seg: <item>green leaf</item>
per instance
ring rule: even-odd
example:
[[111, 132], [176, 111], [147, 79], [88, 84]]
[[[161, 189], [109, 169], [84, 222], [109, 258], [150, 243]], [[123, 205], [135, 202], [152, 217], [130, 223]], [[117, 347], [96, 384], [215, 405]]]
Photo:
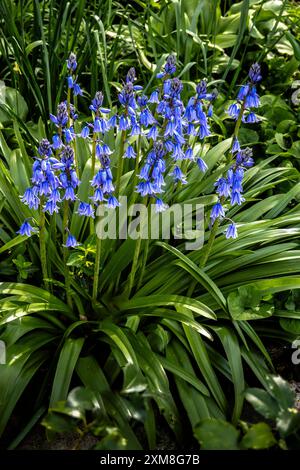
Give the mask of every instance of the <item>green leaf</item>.
[[210, 420], [205, 420], [195, 429], [194, 434], [196, 438], [199, 442], [202, 450], [239, 450], [238, 441], [240, 433], [237, 429], [229, 423], [225, 421], [214, 419], [208, 419]]
[[230, 367], [232, 375], [232, 379], [234, 387], [235, 394], [234, 407], [232, 418], [232, 422], [236, 424], [240, 417], [242, 411], [244, 398], [244, 393], [245, 385], [243, 369], [241, 357], [241, 353], [238, 341], [236, 337], [232, 331], [228, 328], [222, 327], [212, 327], [214, 331], [218, 334], [226, 353]]
[[276, 419], [279, 411], [279, 408], [277, 404], [275, 399], [274, 399], [264, 390], [257, 388], [249, 388], [246, 392], [245, 397], [247, 401], [249, 401], [256, 411], [267, 419]]
[[26, 122], [26, 117], [28, 113], [28, 107], [25, 100], [19, 92], [19, 91], [13, 88], [8, 87], [4, 87], [2, 91], [3, 96], [1, 100], [2, 104], [0, 102], [0, 122], [3, 123], [11, 121], [11, 115], [9, 111], [12, 110], [16, 116], [20, 118], [22, 121]]
[[197, 300], [182, 296], [176, 295], [153, 295], [150, 297], [134, 297], [130, 300], [117, 299], [116, 302], [121, 311], [136, 309], [141, 309], [150, 307], [161, 306], [181, 306], [186, 308], [190, 310], [195, 313], [210, 319], [216, 319], [215, 313], [208, 307]]
[[266, 303], [261, 303], [262, 294], [260, 290], [254, 285], [250, 285], [248, 286], [243, 286], [239, 287], [237, 291], [230, 293], [228, 297], [228, 304], [229, 310], [231, 315], [234, 320], [255, 320], [264, 318], [268, 317], [272, 315], [274, 311], [274, 306]]
[[157, 242], [157, 244], [165, 248], [182, 260], [183, 264], [179, 264], [185, 269], [192, 274], [193, 277], [204, 286], [216, 301], [223, 310], [227, 311], [226, 300], [222, 293], [218, 287], [206, 273], [201, 269], [191, 260], [177, 249], [163, 242]]
[[76, 431], [77, 423], [75, 420], [66, 416], [52, 412], [51, 412], [42, 420], [41, 424], [49, 431], [51, 431], [57, 433], [73, 433]]
[[67, 397], [73, 373], [82, 348], [84, 343], [84, 338], [72, 339], [68, 338], [65, 342], [60, 353], [59, 359], [57, 364], [55, 376], [53, 382], [51, 395], [50, 400], [50, 407], [52, 407], [56, 402], [67, 399]]
[[241, 446], [245, 449], [253, 449], [257, 450], [270, 448], [270, 447], [274, 446], [277, 442], [275, 438], [269, 425], [265, 423], [258, 423], [250, 427], [250, 428], [244, 436], [241, 441]]

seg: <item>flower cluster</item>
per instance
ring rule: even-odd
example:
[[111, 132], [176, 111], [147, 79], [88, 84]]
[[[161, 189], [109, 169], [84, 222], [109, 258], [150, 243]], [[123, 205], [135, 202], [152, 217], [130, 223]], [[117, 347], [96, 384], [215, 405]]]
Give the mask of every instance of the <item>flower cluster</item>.
[[[230, 152], [231, 154], [230, 161], [233, 162], [226, 175], [219, 178], [215, 184], [219, 199], [212, 209], [210, 217], [212, 225], [217, 220], [225, 217], [225, 210], [223, 205], [228, 199], [231, 206], [237, 205], [241, 205], [245, 200], [243, 196], [243, 180], [245, 169], [252, 167], [254, 163], [252, 156], [252, 150], [248, 147], [242, 150], [235, 131]], [[237, 121], [236, 128], [238, 130], [240, 122], [251, 123], [258, 122], [258, 118], [251, 109], [259, 107], [259, 98], [256, 88], [256, 84], [262, 79], [259, 65], [256, 63], [251, 66], [249, 73], [249, 80], [246, 84], [241, 86], [237, 97], [237, 102], [231, 105], [228, 110], [228, 114]], [[228, 227], [226, 233], [226, 238], [237, 238], [237, 230], [235, 225], [232, 221]]]
[[[146, 96], [141, 85], [136, 84], [137, 79], [135, 69], [130, 67], [121, 89], [118, 94], [119, 110], [113, 113], [103, 105], [104, 97], [101, 91], [97, 91], [89, 106], [92, 116], [78, 131], [79, 125], [73, 126], [78, 116], [71, 97], [83, 95], [76, 76], [77, 64], [76, 54], [71, 53], [67, 61], [67, 79], [68, 89], [67, 100], [61, 102], [57, 107], [56, 115], [50, 113], [50, 119], [56, 128], [51, 144], [46, 138], [42, 140], [38, 148], [38, 156], [34, 160], [32, 172], [32, 184], [20, 199], [32, 209], [40, 209], [50, 215], [58, 212], [63, 201], [68, 206], [77, 201], [77, 190], [80, 183], [75, 151], [74, 140], [79, 137], [86, 139], [92, 149], [90, 190], [86, 201], [78, 201], [76, 207], [78, 215], [94, 218], [96, 207], [104, 202], [108, 208], [115, 208], [120, 205], [116, 197], [111, 158], [113, 151], [108, 144], [108, 132], [120, 133], [122, 153], [120, 157], [129, 160], [128, 165], [130, 167], [132, 159], [136, 159], [135, 175], [138, 179], [135, 191], [142, 197], [154, 199], [157, 213], [165, 210], [168, 206], [163, 200], [163, 195], [168, 178], [172, 178], [173, 184], [187, 185], [187, 171], [194, 162], [203, 174], [207, 169], [207, 164], [195, 150], [197, 142], [202, 141], [211, 135], [210, 122], [213, 112], [213, 103], [217, 96], [216, 91], [209, 92], [207, 82], [203, 79], [197, 84], [195, 93], [185, 105], [182, 96], [183, 84], [179, 78], [174, 76], [176, 72], [176, 60], [174, 55], [168, 56], [165, 64], [157, 76], [161, 81], [160, 85], [151, 92], [150, 97]], [[253, 165], [252, 151], [248, 148], [242, 149], [238, 140], [238, 132], [241, 122], [252, 123], [259, 121], [253, 110], [259, 106], [259, 97], [256, 89], [257, 83], [262, 79], [259, 64], [254, 64], [250, 69], [248, 82], [240, 87], [235, 104], [231, 104], [227, 113], [236, 120], [236, 124], [229, 157], [230, 167], [226, 174], [219, 178], [215, 184], [218, 200], [212, 209], [210, 218], [212, 224], [225, 218], [225, 204], [229, 203], [233, 206], [244, 202], [243, 191], [243, 179], [245, 170]], [[64, 241], [66, 247], [74, 247], [78, 244], [75, 238], [69, 231], [68, 224], [63, 229], [65, 234]], [[26, 219], [18, 233], [29, 236], [36, 231]], [[226, 231], [226, 237], [237, 237], [237, 232], [233, 221]], [[119, 187], [120, 171], [116, 179]], [[117, 164], [123, 168], [121, 159]], [[144, 147], [141, 155], [141, 141]]]
[[[200, 170], [204, 173], [207, 169], [207, 165], [199, 155], [194, 155], [194, 151], [192, 141], [198, 137], [202, 140], [210, 134], [208, 118], [212, 116], [212, 102], [216, 97], [216, 93], [208, 93], [206, 82], [202, 80], [197, 87], [196, 95], [190, 99], [185, 108], [181, 95], [183, 88], [181, 80], [172, 76], [176, 71], [176, 61], [174, 56], [170, 54], [162, 71], [156, 76], [163, 79], [161, 87], [153, 91], [148, 100], [145, 96], [138, 97], [137, 103], [141, 107], [140, 124], [145, 127], [150, 127], [146, 134], [147, 139], [151, 142], [151, 148], [144, 165], [139, 175], [142, 181], [137, 185], [137, 192], [144, 196], [154, 197], [156, 202], [156, 211], [162, 211], [167, 207], [157, 195], [163, 193], [164, 173], [167, 167], [166, 162], [170, 163], [173, 170], [169, 173], [175, 183], [187, 184], [186, 176], [181, 167], [182, 161], [190, 162], [196, 161]], [[126, 158], [136, 158], [132, 147], [128, 146], [126, 153]], [[156, 104], [155, 114], [157, 118], [155, 119], [147, 107], [151, 104]]]
[[246, 123], [255, 123], [259, 121], [253, 110], [254, 109], [259, 107], [260, 103], [259, 97], [256, 89], [256, 85], [262, 78], [259, 64], [256, 63], [251, 66], [248, 76], [249, 80], [246, 84], [241, 86], [238, 93], [236, 102], [230, 105], [228, 109], [228, 114], [237, 121], [241, 115], [242, 121]]
[[[103, 107], [103, 103], [104, 97], [102, 91], [97, 91], [90, 106], [93, 116], [93, 124], [89, 126], [92, 128], [92, 140], [96, 158], [100, 165], [100, 168], [92, 178], [91, 185], [93, 189], [93, 193], [90, 197], [92, 203], [80, 202], [78, 210], [78, 214], [94, 218], [95, 214], [94, 206], [106, 200], [108, 208], [114, 208], [118, 206], [119, 202], [113, 194], [114, 190], [113, 177], [110, 165], [110, 156], [113, 152], [105, 141], [105, 135], [110, 129], [116, 126], [117, 120], [117, 116], [115, 115], [109, 119], [105, 117], [110, 113], [110, 109]], [[87, 124], [82, 130], [81, 135], [84, 138], [90, 138], [90, 129]]]

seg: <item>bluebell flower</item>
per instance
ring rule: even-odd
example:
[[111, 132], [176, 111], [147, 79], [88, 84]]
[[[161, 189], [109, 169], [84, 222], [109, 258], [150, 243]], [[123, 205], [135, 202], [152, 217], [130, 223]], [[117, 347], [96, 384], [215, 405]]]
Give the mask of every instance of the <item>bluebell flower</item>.
[[67, 61], [67, 68], [73, 72], [76, 70], [77, 66], [77, 60], [76, 55], [72, 52], [71, 52]]
[[109, 196], [107, 200], [107, 207], [111, 209], [115, 209], [116, 207], [120, 206], [120, 204], [116, 197], [112, 195], [109, 195]]
[[53, 135], [52, 140], [53, 144], [52, 142], [52, 148], [56, 150], [61, 148], [63, 144], [61, 139], [59, 135], [58, 134], [54, 134], [56, 135]]
[[175, 182], [179, 182], [179, 181], [183, 184], [187, 184], [186, 177], [182, 172], [180, 168], [177, 166], [175, 166], [173, 172], [171, 174], [173, 177]]
[[89, 107], [93, 112], [97, 113], [101, 107], [102, 106], [104, 97], [102, 92], [101, 91], [97, 91], [93, 99], [92, 98], [92, 103]]
[[193, 158], [193, 149], [190, 147], [189, 146], [184, 155], [185, 160], [186, 159], [192, 160]]
[[197, 164], [200, 170], [200, 171], [204, 173], [208, 168], [207, 164], [206, 164], [202, 158], [198, 157], [197, 160]]
[[75, 237], [70, 233], [69, 233], [67, 237], [67, 238], [66, 242], [64, 246], [68, 248], [73, 248], [80, 245], [80, 243], [78, 243]]
[[39, 144], [38, 151], [38, 153], [42, 156], [44, 156], [49, 157], [52, 153], [51, 146], [50, 142], [46, 139], [42, 139]]
[[124, 157], [125, 158], [134, 158], [132, 159], [136, 158], [136, 154], [132, 146], [133, 145], [128, 145], [125, 152]]
[[114, 116], [111, 116], [107, 122], [108, 128], [113, 128], [117, 126], [117, 115], [112, 115]]
[[[246, 149], [241, 149], [237, 154], [235, 158], [236, 164], [237, 167], [248, 168], [252, 167], [254, 165], [254, 161], [252, 157], [253, 155], [252, 149], [248, 147], [244, 148]], [[241, 178], [243, 178], [243, 174], [242, 172]]]
[[35, 234], [37, 230], [31, 226], [27, 219], [23, 222], [23, 223], [20, 228], [16, 233], [18, 233], [23, 236], [25, 235], [28, 237], [30, 237], [34, 232]]
[[231, 147], [231, 152], [234, 153], [240, 151], [240, 145], [238, 139], [235, 137], [233, 141], [232, 148]]
[[236, 225], [233, 223], [231, 223], [228, 227], [226, 231], [226, 237], [227, 239], [232, 238], [234, 239], [238, 237]]
[[134, 93], [134, 87], [132, 82], [128, 81], [124, 86], [122, 90], [118, 95], [119, 102], [126, 108], [128, 109], [129, 107], [133, 110], [137, 109], [136, 108], [136, 103]]
[[109, 130], [106, 120], [102, 118], [98, 117], [96, 117], [94, 121], [94, 132], [96, 133], [100, 133], [104, 134], [105, 133]]
[[141, 194], [142, 197], [147, 196], [154, 196], [155, 194], [155, 190], [153, 187], [153, 186], [149, 180], [147, 181], [145, 181], [139, 182], [136, 188], [136, 192]]
[[141, 133], [141, 128], [139, 124], [138, 123], [135, 118], [132, 118], [131, 121], [131, 131], [130, 136], [140, 135]]
[[57, 127], [61, 127], [62, 128], [66, 126], [68, 122], [68, 112], [67, 103], [65, 102], [61, 102], [57, 107], [57, 115], [50, 114], [50, 119]]
[[210, 105], [207, 112], [207, 115], [210, 119], [213, 115], [213, 105]]
[[150, 176], [151, 164], [146, 161], [146, 163], [142, 166], [140, 170], [139, 177], [145, 180], [148, 180]]
[[68, 88], [72, 89], [74, 85], [74, 82], [72, 76], [68, 76], [67, 78]]
[[243, 101], [247, 96], [249, 94], [250, 88], [249, 84], [244, 85], [240, 86], [239, 92], [238, 93], [237, 98], [239, 101]]
[[225, 216], [225, 212], [223, 207], [220, 201], [219, 201], [212, 207], [211, 214], [210, 218], [211, 216], [212, 223], [217, 219]]
[[94, 191], [93, 197], [92, 195], [90, 198], [94, 203], [101, 202], [105, 200], [103, 192], [100, 188], [101, 187], [96, 188]]
[[89, 126], [84, 126], [82, 129], [81, 133], [81, 137], [83, 138], [87, 138], [89, 137], [90, 129], [89, 131]]
[[249, 77], [252, 83], [254, 83], [254, 84], [260, 81], [261, 81], [262, 78], [260, 66], [258, 63], [254, 63], [250, 68], [249, 75]]
[[140, 124], [146, 127], [148, 127], [156, 122], [152, 114], [148, 108], [146, 107], [141, 111], [140, 116]]
[[165, 211], [167, 208], [168, 210], [168, 205], [164, 203], [162, 199], [158, 198], [156, 198], [155, 205], [155, 212], [158, 213]]
[[259, 107], [260, 103], [259, 97], [254, 86], [252, 86], [250, 90], [245, 99], [245, 103], [247, 108], [255, 108]]
[[95, 216], [94, 214], [94, 210], [91, 204], [83, 202], [80, 202], [78, 208], [77, 212], [78, 214], [83, 216], [90, 217], [94, 218]]
[[198, 94], [198, 99], [205, 99], [207, 95], [207, 84], [206, 80], [201, 80], [198, 84], [196, 88], [197, 96]]
[[136, 79], [136, 72], [134, 67], [131, 67], [128, 71], [126, 77], [126, 83], [134, 83], [134, 82]]
[[49, 213], [51, 216], [54, 212], [58, 213], [59, 209], [59, 208], [55, 202], [49, 198], [46, 202], [43, 209], [44, 212], [49, 212]]
[[209, 126], [201, 124], [200, 123], [199, 130], [199, 135], [200, 139], [204, 139], [205, 137], [210, 136], [210, 133]]
[[75, 137], [75, 133], [73, 127], [68, 128], [64, 129], [65, 140], [68, 145]]
[[83, 94], [81, 89], [78, 83], [76, 82], [74, 82], [73, 89], [74, 96], [78, 96], [78, 95], [82, 96], [82, 94]]
[[231, 195], [231, 205], [236, 205], [234, 204], [240, 205], [245, 201], [244, 197], [242, 195], [239, 191], [233, 191]]
[[28, 205], [30, 209], [34, 209], [36, 210], [38, 209], [40, 200], [39, 199], [32, 188], [31, 187], [26, 189], [24, 194], [25, 195], [21, 196], [21, 200], [24, 204]]
[[231, 193], [231, 184], [229, 180], [223, 177], [220, 177], [215, 184], [216, 188], [216, 191], [219, 196], [227, 198]]
[[166, 75], [173, 75], [176, 71], [176, 58], [174, 54], [170, 54], [167, 58], [166, 63], [164, 67], [164, 70], [156, 75], [158, 79], [159, 78], [163, 78]]
[[147, 138], [152, 139], [154, 141], [156, 141], [158, 137], [158, 130], [157, 125], [156, 127], [155, 125], [151, 127], [147, 135]]
[[61, 202], [61, 198], [59, 190], [56, 188], [54, 189], [53, 189], [50, 195], [48, 200], [50, 200], [56, 204], [57, 202]]
[[67, 186], [64, 193], [63, 198], [65, 200], [75, 201], [76, 200], [76, 196], [74, 190], [75, 189], [71, 186]]
[[250, 112], [243, 120], [245, 121], [243, 122], [250, 123], [256, 123], [260, 121], [258, 117], [256, 116], [254, 112]]
[[126, 116], [122, 115], [121, 115], [119, 119], [119, 130], [124, 131], [126, 131], [130, 126], [130, 122], [128, 118]]
[[157, 103], [158, 105], [159, 101], [159, 90], [157, 89], [152, 92], [148, 101], [151, 103]]
[[238, 119], [240, 112], [240, 106], [236, 103], [230, 105], [227, 111], [228, 115], [232, 117], [236, 120]]

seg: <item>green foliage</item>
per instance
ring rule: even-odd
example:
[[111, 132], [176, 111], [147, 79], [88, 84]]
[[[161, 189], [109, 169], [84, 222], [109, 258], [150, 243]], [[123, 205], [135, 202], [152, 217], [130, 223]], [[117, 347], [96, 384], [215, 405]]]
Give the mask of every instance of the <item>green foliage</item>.
[[[34, 390], [35, 398], [24, 418], [23, 429], [17, 430], [11, 448], [16, 447], [41, 417], [48, 433], [74, 432], [78, 434], [78, 444], [88, 431], [99, 439], [97, 449], [156, 449], [157, 421], [163, 418], [178, 441], [184, 444], [194, 434], [204, 449], [261, 449], [273, 447], [279, 440], [295, 434], [299, 426], [292, 395], [280, 379], [265, 379], [273, 366], [261, 336], [290, 341], [299, 335], [300, 209], [299, 156], [299, 108], [289, 100], [299, 64], [299, 32], [295, 24], [300, 15], [292, 3], [287, 15], [283, 1], [225, 2], [232, 6], [226, 12], [222, 1], [188, 1], [123, 4], [104, 0], [91, 3], [81, 0], [74, 2], [60, 1], [30, 2], [24, 10], [24, 2], [3, 0], [0, 4], [1, 24], [0, 59], [5, 81], [5, 100], [0, 102], [0, 280], [0, 337], [7, 345], [7, 364], [0, 365], [0, 433], [6, 439], [5, 428], [20, 403]], [[198, 149], [209, 168], [205, 178], [195, 168], [188, 168], [189, 185], [182, 187], [174, 194], [169, 182], [166, 188], [167, 203], [203, 203], [206, 215], [215, 201], [214, 183], [225, 167], [224, 155], [230, 147], [231, 124], [221, 109], [227, 106], [227, 98], [244, 76], [242, 69], [255, 59], [262, 60], [266, 79], [261, 111], [262, 122], [252, 131], [241, 132], [241, 142], [254, 144], [258, 163], [245, 174], [245, 204], [228, 212], [239, 224], [239, 238], [225, 241], [220, 227], [205, 270], [198, 267], [203, 251], [185, 251], [183, 241], [151, 242], [145, 272], [139, 261], [132, 298], [123, 295], [134, 254], [134, 241], [105, 240], [102, 245], [99, 303], [92, 302], [91, 287], [97, 242], [88, 225], [73, 212], [71, 230], [82, 245], [71, 253], [67, 261], [71, 274], [72, 309], [67, 305], [62, 253], [54, 239], [62, 236], [62, 221], [59, 215], [46, 229], [50, 293], [41, 286], [38, 240], [14, 234], [25, 217], [37, 218], [36, 212], [23, 206], [18, 196], [29, 184], [33, 147], [46, 134], [49, 112], [64, 95], [66, 72], [60, 70], [71, 49], [76, 49], [84, 89], [94, 92], [101, 86], [106, 92], [108, 101], [114, 102], [117, 93], [107, 93], [112, 85], [117, 91], [121, 74], [132, 64], [140, 66], [143, 80], [150, 79], [148, 93], [154, 84], [156, 67], [171, 50], [176, 52], [187, 87], [192, 86], [190, 80], [208, 75], [220, 90], [211, 142]], [[246, 386], [244, 367], [248, 370], [247, 383], [256, 377], [263, 389], [248, 389], [246, 397], [263, 416], [276, 422], [279, 439], [265, 422], [244, 427], [241, 422]], [[80, 195], [88, 194], [90, 174], [90, 148], [82, 141], [77, 142], [82, 179]], [[134, 175], [127, 167], [122, 180], [122, 194], [131, 195]], [[138, 427], [143, 426], [146, 444], [139, 439]], [[114, 155], [118, 155], [120, 142], [116, 142]], [[210, 227], [205, 223], [205, 241]], [[191, 283], [196, 287], [190, 295]]]

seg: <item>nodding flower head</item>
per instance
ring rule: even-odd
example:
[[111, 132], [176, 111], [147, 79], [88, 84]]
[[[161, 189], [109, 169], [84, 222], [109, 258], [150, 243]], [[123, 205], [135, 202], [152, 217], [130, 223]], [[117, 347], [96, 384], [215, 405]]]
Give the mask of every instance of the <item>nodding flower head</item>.
[[174, 54], [171, 54], [167, 57], [166, 62], [163, 71], [157, 74], [157, 78], [162, 78], [166, 76], [167, 75], [173, 75], [176, 71], [176, 58]]
[[173, 78], [171, 82], [170, 93], [171, 96], [177, 98], [180, 94], [183, 88], [183, 86], [181, 80], [176, 77], [174, 78]]
[[64, 127], [67, 125], [68, 121], [68, 112], [67, 103], [65, 102], [61, 102], [57, 107], [57, 115], [55, 116], [52, 114], [50, 114], [50, 118], [53, 123], [58, 127]]
[[73, 72], [76, 70], [77, 66], [77, 61], [76, 54], [72, 52], [71, 52], [67, 61], [67, 68]]
[[238, 152], [236, 156], [236, 166], [239, 167], [249, 168], [253, 166], [254, 164], [253, 156], [253, 152], [251, 148], [247, 147], [247, 148], [240, 150]]
[[44, 157], [49, 157], [51, 154], [52, 153], [51, 146], [50, 142], [46, 139], [42, 139], [39, 144], [38, 151], [39, 154]]
[[25, 235], [29, 237], [34, 233], [36, 233], [37, 230], [31, 226], [31, 225], [28, 220], [29, 219], [26, 219], [17, 232], [18, 233], [23, 236]]
[[101, 91], [97, 91], [92, 101], [92, 104], [90, 105], [90, 109], [95, 112], [98, 112], [101, 107], [103, 103], [103, 98], [104, 100], [103, 94]]
[[135, 110], [136, 105], [134, 97], [134, 87], [132, 82], [128, 81], [124, 86], [122, 90], [118, 95], [119, 101], [123, 106], [130, 107]]
[[249, 73], [249, 77], [252, 83], [256, 84], [257, 83], [262, 80], [261, 70], [260, 66], [258, 63], [254, 63], [250, 68]]
[[196, 90], [198, 99], [205, 99], [207, 94], [207, 84], [206, 80], [201, 80], [201, 82], [197, 85]]
[[226, 231], [226, 237], [227, 239], [232, 238], [234, 239], [238, 237], [236, 225], [233, 223], [231, 223], [228, 227]]
[[176, 57], [174, 54], [170, 54], [167, 58], [166, 63], [164, 69], [166, 74], [172, 75], [173, 74], [176, 72]]
[[126, 78], [126, 83], [133, 83], [136, 79], [136, 72], [134, 67], [131, 67], [128, 71]]
[[67, 238], [66, 242], [64, 246], [68, 248], [72, 248], [76, 247], [80, 245], [80, 243], [78, 243], [75, 237], [70, 233], [69, 233], [67, 237]]

